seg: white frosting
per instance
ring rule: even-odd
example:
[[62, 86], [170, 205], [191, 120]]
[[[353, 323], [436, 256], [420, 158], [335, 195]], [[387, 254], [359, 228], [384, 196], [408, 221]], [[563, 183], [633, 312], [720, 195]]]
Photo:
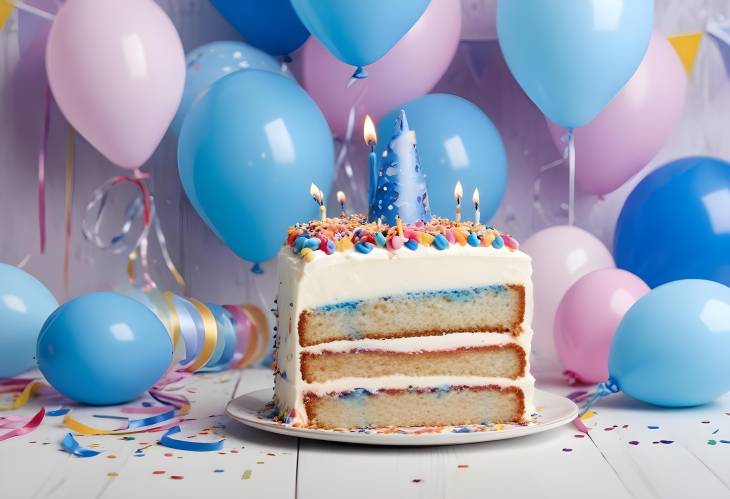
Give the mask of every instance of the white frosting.
[[[532, 405], [534, 380], [530, 374], [520, 379], [442, 376], [427, 377], [393, 376], [378, 378], [345, 378], [323, 383], [305, 383], [301, 376], [299, 362], [300, 352], [345, 351], [353, 349], [375, 349], [405, 352], [455, 349], [461, 347], [518, 343], [529, 354], [533, 308], [530, 258], [522, 252], [503, 249], [452, 245], [442, 252], [433, 247], [420, 246], [414, 251], [403, 248], [394, 253], [376, 247], [367, 255], [353, 250], [326, 255], [316, 250], [314, 261], [306, 262], [289, 247], [283, 247], [279, 254], [278, 334], [279, 344], [277, 359], [279, 370], [287, 376], [276, 375], [275, 399], [280, 408], [288, 414], [292, 408], [297, 412], [293, 422], [307, 423], [303, 399], [304, 392], [320, 394], [363, 388], [373, 391], [383, 388], [431, 387], [445, 385], [464, 385], [469, 386], [490, 384], [502, 387], [515, 386], [523, 390], [526, 404], [525, 417], [535, 411]], [[494, 285], [517, 284], [525, 287], [525, 313], [522, 333], [517, 337], [503, 333], [457, 333], [437, 336], [389, 339], [365, 339], [353, 341], [337, 341], [303, 348], [299, 346], [296, 328], [299, 315], [303, 310], [344, 301], [361, 300], [427, 290], [445, 290]]]

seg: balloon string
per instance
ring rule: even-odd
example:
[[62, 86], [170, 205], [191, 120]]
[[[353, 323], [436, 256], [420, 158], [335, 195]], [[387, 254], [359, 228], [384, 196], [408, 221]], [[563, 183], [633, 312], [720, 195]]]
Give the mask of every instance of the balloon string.
[[40, 146], [38, 156], [38, 216], [40, 236], [40, 250], [41, 254], [45, 254], [46, 242], [46, 214], [45, 207], [46, 203], [45, 196], [45, 167], [49, 132], [50, 116], [50, 104], [51, 94], [48, 84], [45, 89], [44, 98], [44, 105], [41, 126]]
[[72, 225], [74, 182], [74, 159], [75, 155], [74, 144], [74, 139], [75, 135], [73, 127], [69, 124], [68, 126], [66, 146], [66, 168], [65, 191], [65, 238], [63, 268], [63, 281], [64, 291], [67, 297], [69, 296], [70, 270], [70, 253], [71, 245]]
[[568, 225], [574, 225], [575, 217], [575, 154], [574, 133], [572, 128], [568, 128], [567, 132], [568, 136], [568, 155], [569, 177], [569, 191], [568, 214]]

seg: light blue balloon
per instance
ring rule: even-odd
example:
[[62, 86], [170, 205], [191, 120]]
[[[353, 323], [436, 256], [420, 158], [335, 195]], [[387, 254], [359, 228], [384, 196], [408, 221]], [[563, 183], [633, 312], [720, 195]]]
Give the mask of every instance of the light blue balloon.
[[45, 323], [38, 339], [37, 350], [38, 366], [45, 377], [54, 388], [67, 397], [87, 404], [100, 405], [118, 404], [132, 400], [154, 385], [166, 371], [172, 360], [173, 347], [169, 334], [154, 312], [133, 298], [113, 292], [97, 292], [79, 296], [61, 306]]
[[504, 146], [498, 130], [487, 116], [474, 104], [460, 97], [448, 94], [429, 94], [410, 101], [394, 109], [378, 122], [378, 141], [379, 157], [387, 146], [393, 131], [393, 123], [400, 109], [405, 109], [410, 127], [416, 133], [418, 156], [426, 178], [431, 211], [434, 216], [453, 218], [455, 213], [454, 187], [459, 180], [464, 188], [464, 197], [462, 201], [462, 216], [464, 220], [474, 220], [474, 207], [471, 201], [473, 189], [479, 188], [481, 222], [486, 223], [496, 212], [504, 194], [507, 178], [507, 164]]
[[38, 279], [17, 267], [0, 263], [0, 378], [14, 376], [35, 366], [35, 352], [36, 342], [44, 322], [58, 306], [55, 297]]
[[730, 288], [716, 282], [696, 279], [686, 279], [661, 285], [642, 297], [625, 315], [614, 337], [609, 357], [609, 372], [623, 392], [634, 398], [657, 405], [675, 407], [700, 405], [711, 401], [730, 390], [730, 292]]
[[[291, 0], [292, 5], [306, 28], [336, 57], [346, 63], [356, 66], [364, 66], [375, 62], [388, 52], [409, 30], [421, 16], [429, 4], [430, 0], [410, 0], [404, 1], [382, 0], [353, 1], [349, 0]], [[366, 73], [355, 73], [359, 77], [364, 77]]]
[[236, 41], [219, 41], [206, 44], [189, 52], [186, 57], [186, 76], [184, 90], [180, 105], [171, 126], [174, 133], [179, 135], [183, 120], [194, 100], [198, 97], [216, 81], [229, 74], [241, 70], [256, 69], [281, 74], [291, 78], [291, 73], [275, 59], [266, 53], [245, 43]]
[[289, 225], [316, 217], [319, 209], [308, 193], [311, 181], [326, 191], [332, 182], [334, 158], [332, 137], [324, 116], [309, 95], [291, 79], [269, 72], [251, 70], [228, 75], [214, 84], [191, 108], [182, 128], [178, 150], [178, 164], [182, 184], [189, 198], [197, 199], [209, 225], [238, 256], [256, 264], [273, 257], [282, 245]]
[[516, 80], [541, 111], [553, 121], [568, 129], [582, 126], [594, 119], [631, 77], [641, 62], [649, 44], [653, 25], [653, 0], [497, 0], [497, 28], [500, 47], [507, 63]]

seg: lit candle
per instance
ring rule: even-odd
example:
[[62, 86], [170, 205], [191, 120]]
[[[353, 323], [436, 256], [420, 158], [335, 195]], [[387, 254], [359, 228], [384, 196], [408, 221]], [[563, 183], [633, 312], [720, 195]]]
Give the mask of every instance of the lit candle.
[[475, 210], [475, 220], [474, 224], [479, 226], [480, 222], [480, 218], [479, 197], [479, 193], [478, 188], [475, 188], [474, 192], [473, 193], [472, 200], [474, 204]]
[[324, 205], [324, 197], [322, 191], [313, 183], [311, 183], [310, 188], [310, 194], [315, 201], [319, 205], [320, 213], [320, 218], [323, 223], [326, 218], [326, 208]]
[[363, 128], [365, 142], [370, 148], [370, 152], [368, 157], [369, 161], [369, 193], [368, 204], [371, 206], [375, 197], [375, 193], [377, 188], [379, 171], [378, 170], [377, 158], [375, 152], [375, 146], [377, 143], [377, 136], [374, 124], [370, 115], [366, 115]]
[[457, 224], [461, 222], [461, 202], [463, 195], [463, 189], [460, 181], [457, 181], [454, 191], [454, 195], [456, 202], [456, 213], [455, 220]]
[[342, 191], [338, 191], [336, 196], [341, 208], [341, 212], [340, 216], [344, 218], [346, 215], [345, 204], [346, 206], [346, 196], [344, 192]]
[[396, 216], [396, 221], [398, 233], [399, 237], [402, 238], [404, 237], [404, 233], [403, 229], [402, 220], [400, 216], [398, 216], [400, 215]]

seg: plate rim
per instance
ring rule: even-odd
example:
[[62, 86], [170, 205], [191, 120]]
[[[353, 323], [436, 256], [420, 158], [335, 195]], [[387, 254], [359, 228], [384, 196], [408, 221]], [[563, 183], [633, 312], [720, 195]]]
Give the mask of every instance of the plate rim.
[[[233, 413], [232, 409], [238, 400], [244, 397], [267, 398], [271, 397], [271, 388], [265, 388], [250, 391], [232, 399], [226, 404], [225, 411], [226, 415], [244, 425], [259, 430], [291, 437], [360, 445], [393, 446], [457, 445], [502, 440], [522, 437], [550, 430], [569, 423], [578, 416], [578, 406], [571, 400], [559, 394], [535, 388], [535, 399], [544, 398], [559, 400], [563, 404], [572, 406], [570, 413], [545, 423], [526, 426], [519, 426], [497, 431], [460, 433], [404, 434], [389, 434], [364, 433], [291, 427], [260, 419], [247, 412], [248, 417], [242, 417]], [[540, 402], [544, 406], [546, 402]]]

